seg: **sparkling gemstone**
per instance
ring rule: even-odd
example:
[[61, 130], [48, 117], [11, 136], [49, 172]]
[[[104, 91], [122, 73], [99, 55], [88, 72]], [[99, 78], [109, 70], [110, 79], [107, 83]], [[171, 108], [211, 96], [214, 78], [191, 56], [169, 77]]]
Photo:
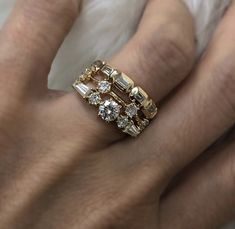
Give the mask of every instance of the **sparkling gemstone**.
[[99, 116], [104, 120], [108, 122], [109, 122], [113, 121], [117, 119], [120, 113], [121, 106], [118, 103], [111, 99], [107, 99], [109, 100], [106, 100], [100, 105], [99, 110]]
[[119, 89], [123, 91], [129, 92], [130, 90], [134, 85], [134, 83], [129, 77], [122, 73], [117, 72], [119, 71], [114, 71], [111, 76], [113, 80], [115, 86]]
[[117, 126], [122, 129], [126, 127], [129, 123], [129, 118], [126, 116], [119, 116], [117, 120]]
[[112, 73], [111, 76], [111, 77], [113, 80], [117, 78], [121, 73], [119, 71], [115, 69]]
[[142, 88], [138, 87], [134, 87], [131, 91], [130, 95], [131, 99], [135, 100], [136, 101], [141, 105], [143, 105], [147, 102], [148, 96], [147, 94]]
[[128, 105], [127, 106], [125, 110], [125, 113], [131, 118], [135, 116], [136, 115], [137, 115], [139, 108], [134, 104], [132, 103]]
[[155, 103], [154, 104], [153, 100], [149, 100], [142, 110], [142, 111], [146, 117], [146, 118], [153, 119], [156, 115], [158, 111], [158, 110]]
[[101, 100], [100, 94], [98, 92], [94, 92], [89, 96], [88, 100], [91, 105], [96, 105], [100, 104]]
[[110, 92], [111, 88], [111, 83], [107, 81], [100, 81], [98, 84], [98, 89], [100, 93], [106, 93]]
[[82, 83], [75, 83], [73, 86], [78, 93], [84, 98], [87, 98], [90, 94], [91, 92], [91, 88], [86, 85]]
[[104, 74], [108, 77], [110, 77], [112, 73], [114, 70], [111, 66], [107, 65], [104, 65], [101, 70], [103, 73]]
[[127, 126], [123, 132], [124, 132], [132, 136], [132, 137], [136, 137], [140, 134], [140, 130], [137, 126], [132, 123], [131, 124]]

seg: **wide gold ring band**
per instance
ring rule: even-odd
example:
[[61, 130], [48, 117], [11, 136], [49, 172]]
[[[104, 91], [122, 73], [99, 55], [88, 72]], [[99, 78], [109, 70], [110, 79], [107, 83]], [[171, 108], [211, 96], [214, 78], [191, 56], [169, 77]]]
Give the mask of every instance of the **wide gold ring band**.
[[114, 122], [121, 131], [133, 137], [137, 137], [148, 126], [150, 122], [157, 114], [157, 108], [155, 103], [141, 87], [135, 85], [132, 79], [123, 73], [107, 64], [103, 61], [98, 60], [93, 63], [87, 70], [75, 80], [73, 87], [89, 104], [98, 107], [98, 114], [105, 122]]

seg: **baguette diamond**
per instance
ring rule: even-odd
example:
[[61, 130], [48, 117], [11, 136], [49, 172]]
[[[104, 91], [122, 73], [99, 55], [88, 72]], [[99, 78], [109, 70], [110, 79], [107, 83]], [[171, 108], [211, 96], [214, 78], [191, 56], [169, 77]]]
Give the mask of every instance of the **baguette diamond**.
[[156, 116], [158, 110], [155, 103], [141, 87], [135, 85], [134, 81], [125, 74], [109, 65], [104, 61], [97, 60], [90, 67], [86, 68], [82, 75], [78, 76], [73, 86], [76, 91], [90, 104], [94, 106], [98, 109], [98, 116], [105, 121], [115, 123], [119, 130], [133, 137], [136, 137], [145, 130], [145, 128], [149, 125], [151, 120]]
[[124, 91], [129, 92], [134, 85], [134, 82], [128, 77], [124, 74], [122, 73], [117, 72], [119, 71], [115, 71], [111, 76], [113, 80], [115, 86], [122, 91]]
[[153, 119], [156, 115], [158, 110], [155, 103], [154, 104], [153, 100], [149, 100], [146, 104], [142, 110], [142, 111], [146, 117], [146, 118], [151, 119]]
[[109, 78], [111, 75], [113, 71], [113, 68], [107, 65], [104, 65], [101, 70], [103, 73], [104, 74]]
[[131, 125], [129, 125], [125, 128], [124, 132], [132, 136], [132, 137], [136, 137], [140, 134], [140, 130], [137, 126], [132, 123], [129, 124]]
[[145, 105], [148, 99], [148, 95], [147, 94], [144, 90], [139, 87], [135, 87], [131, 90], [130, 97], [131, 99], [136, 101], [141, 105]]
[[82, 83], [79, 83], [75, 82], [73, 86], [75, 89], [83, 98], [87, 98], [90, 94], [91, 92], [91, 88], [86, 85]]

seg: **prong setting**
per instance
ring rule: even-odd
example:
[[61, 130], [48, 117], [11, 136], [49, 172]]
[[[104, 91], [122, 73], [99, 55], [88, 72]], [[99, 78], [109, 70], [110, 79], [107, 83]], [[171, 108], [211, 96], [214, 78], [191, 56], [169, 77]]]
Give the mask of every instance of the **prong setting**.
[[[107, 64], [103, 61], [97, 60], [91, 66], [85, 70], [83, 74], [79, 76], [73, 85], [74, 89], [91, 105], [98, 107], [98, 116], [106, 122], [115, 122], [118, 128], [125, 133], [133, 137], [137, 137], [150, 123], [150, 122], [157, 114], [157, 108], [155, 103], [141, 87], [135, 86], [134, 81], [125, 74]], [[90, 86], [91, 83], [95, 84], [95, 88]], [[122, 98], [122, 93], [126, 97]]]

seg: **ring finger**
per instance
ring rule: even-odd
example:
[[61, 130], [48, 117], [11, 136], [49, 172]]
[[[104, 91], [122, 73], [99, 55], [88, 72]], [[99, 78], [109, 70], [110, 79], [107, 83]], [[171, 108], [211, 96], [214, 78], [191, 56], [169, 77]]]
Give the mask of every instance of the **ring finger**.
[[[194, 57], [194, 28], [191, 16], [185, 5], [181, 1], [165, 0], [167, 1], [153, 0], [148, 2], [142, 19], [136, 33], [130, 41], [110, 62], [114, 66], [121, 70], [132, 78], [136, 85], [140, 86], [152, 97], [154, 101], [158, 102], [164, 98], [168, 93], [182, 81], [189, 72], [193, 63]], [[104, 136], [103, 133], [107, 136], [105, 140], [107, 144], [118, 139], [122, 136], [116, 128], [110, 128], [100, 121], [95, 118], [95, 112], [89, 112], [89, 108], [78, 102], [77, 94], [73, 93], [64, 97], [58, 102], [56, 106], [63, 107], [61, 118], [64, 118], [64, 114], [69, 112], [70, 117], [74, 120], [78, 120], [78, 126], [82, 123], [87, 123], [86, 127], [87, 131], [91, 130], [93, 136]], [[70, 111], [73, 106], [73, 112]], [[101, 139], [99, 137], [95, 139]]]

